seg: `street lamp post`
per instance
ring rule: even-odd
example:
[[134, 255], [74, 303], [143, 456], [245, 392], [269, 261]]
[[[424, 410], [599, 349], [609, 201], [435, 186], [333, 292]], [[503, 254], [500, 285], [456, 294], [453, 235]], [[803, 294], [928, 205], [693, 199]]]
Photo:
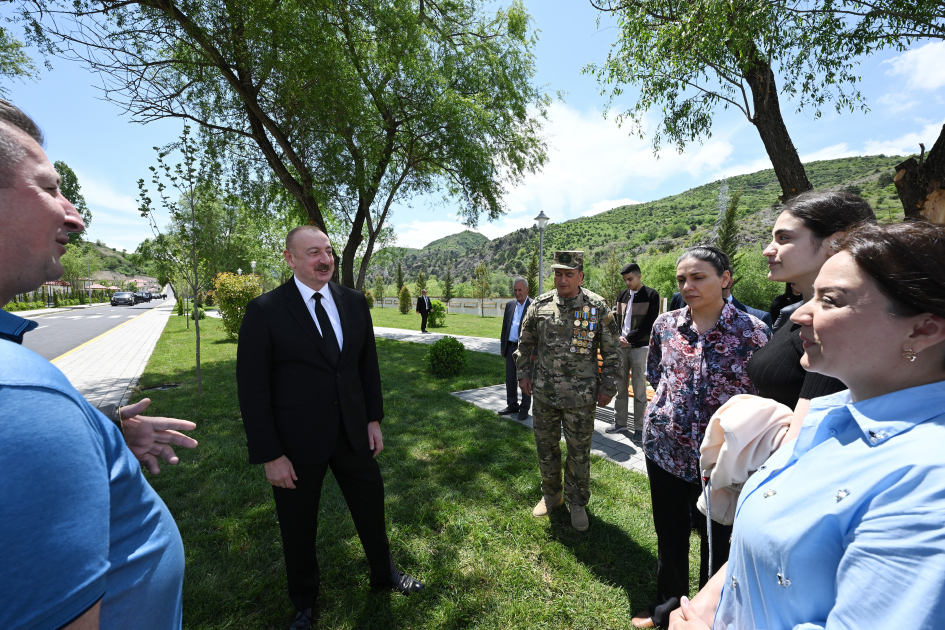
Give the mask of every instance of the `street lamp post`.
[[255, 260], [251, 261], [250, 260], [251, 267], [253, 274], [255, 274], [255, 270], [256, 262]]
[[543, 293], [543, 235], [545, 227], [549, 220], [542, 210], [539, 215], [534, 219], [537, 223], [540, 231], [539, 266], [539, 295]]
[[90, 306], [91, 302], [91, 287], [92, 281], [91, 283], [90, 262], [90, 258], [87, 253], [88, 274], [89, 278], [88, 291], [88, 295], [87, 306]]
[[242, 276], [242, 270], [243, 269], [239, 268], [237, 270], [238, 275]]

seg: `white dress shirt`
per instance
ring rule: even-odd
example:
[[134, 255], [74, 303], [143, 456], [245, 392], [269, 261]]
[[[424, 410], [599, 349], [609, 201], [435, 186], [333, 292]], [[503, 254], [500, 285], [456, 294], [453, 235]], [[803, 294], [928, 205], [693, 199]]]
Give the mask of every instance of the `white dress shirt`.
[[512, 343], [517, 343], [519, 340], [519, 330], [523, 313], [524, 311], [525, 302], [527, 302], [527, 297], [526, 300], [520, 303], [516, 301], [516, 305], [514, 309], [509, 335], [508, 341]]
[[637, 292], [631, 290], [629, 299], [627, 303], [624, 324], [621, 333], [624, 338], [628, 337], [632, 330], [631, 324], [632, 314], [632, 309], [633, 301]]
[[[333, 298], [329, 285], [326, 283], [319, 292], [322, 296], [321, 303], [326, 312], [338, 342], [339, 350], [343, 350], [343, 336], [339, 312]], [[294, 278], [295, 282], [299, 290], [311, 316], [321, 335], [322, 333], [321, 328], [315, 313], [315, 302], [314, 295], [316, 291], [302, 283], [295, 275]]]

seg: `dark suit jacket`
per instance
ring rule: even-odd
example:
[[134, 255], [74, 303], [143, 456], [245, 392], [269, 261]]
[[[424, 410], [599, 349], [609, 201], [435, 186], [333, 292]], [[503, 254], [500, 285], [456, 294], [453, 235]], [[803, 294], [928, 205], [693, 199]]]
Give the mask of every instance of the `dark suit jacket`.
[[[631, 322], [634, 331], [627, 340], [632, 347], [644, 347], [648, 346], [653, 325], [659, 313], [660, 307], [660, 296], [655, 289], [643, 285], [639, 291], [638, 296], [634, 301]], [[614, 312], [618, 322], [618, 327], [622, 330], [624, 325], [627, 305], [630, 299], [631, 291], [625, 288], [618, 296]]]
[[[738, 301], [733, 295], [732, 303], [737, 309], [752, 315], [762, 321], [771, 329], [772, 323], [770, 313], [745, 305]], [[685, 307], [686, 303], [682, 298], [680, 292], [675, 292], [670, 303], [669, 310], [678, 310]]]
[[430, 305], [430, 309], [427, 309], [425, 301], [424, 296], [420, 295], [417, 299], [417, 303], [416, 310], [420, 314], [428, 312], [432, 309], [432, 299], [428, 297], [428, 299], [431, 299]]
[[[500, 339], [501, 352], [504, 354], [507, 348], [512, 322], [514, 318], [514, 313], [515, 309], [518, 304], [517, 300], [514, 299], [506, 303]], [[519, 324], [519, 335], [521, 331], [521, 324], [524, 319], [525, 312], [533, 301], [530, 297], [526, 297], [523, 312]]]
[[[327, 461], [334, 450], [337, 439], [348, 439], [355, 450], [368, 449], [367, 423], [382, 420], [384, 414], [379, 367], [372, 322], [368, 306], [361, 293], [333, 283], [328, 284], [339, 313], [343, 335], [342, 350], [338, 365], [331, 365], [323, 340], [293, 278], [287, 283], [249, 302], [240, 330], [237, 357], [237, 379], [239, 403], [246, 433], [250, 464], [265, 463], [285, 455], [293, 463], [313, 464]], [[337, 435], [343, 423], [345, 435]]]

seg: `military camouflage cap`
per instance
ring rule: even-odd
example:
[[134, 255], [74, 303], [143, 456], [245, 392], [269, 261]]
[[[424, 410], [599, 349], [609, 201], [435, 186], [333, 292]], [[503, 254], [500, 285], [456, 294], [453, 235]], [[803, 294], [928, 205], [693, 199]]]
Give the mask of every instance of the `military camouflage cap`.
[[584, 251], [556, 251], [554, 254], [554, 263], [551, 269], [561, 269], [582, 270], [583, 266], [584, 255]]

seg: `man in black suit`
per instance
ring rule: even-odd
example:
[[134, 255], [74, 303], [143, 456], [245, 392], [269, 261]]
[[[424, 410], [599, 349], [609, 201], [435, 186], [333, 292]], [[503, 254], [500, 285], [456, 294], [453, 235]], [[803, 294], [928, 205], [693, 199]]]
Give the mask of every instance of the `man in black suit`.
[[498, 413], [502, 415], [517, 414], [520, 421], [527, 420], [531, 401], [531, 397], [523, 392], [521, 403], [519, 403], [518, 396], [520, 390], [518, 382], [516, 366], [513, 357], [518, 345], [519, 336], [524, 315], [532, 300], [528, 296], [528, 282], [523, 278], [515, 278], [513, 285], [513, 293], [516, 299], [506, 303], [500, 340], [500, 346], [501, 354], [506, 360], [507, 407]]
[[423, 588], [422, 584], [396, 568], [391, 558], [385, 526], [383, 481], [375, 457], [384, 449], [380, 423], [384, 415], [379, 367], [370, 313], [362, 294], [329, 281], [334, 271], [333, 249], [327, 236], [312, 225], [293, 229], [286, 238], [285, 260], [294, 273], [292, 280], [249, 302], [240, 330], [237, 358], [238, 393], [251, 464], [264, 463], [267, 479], [272, 486], [283, 542], [290, 599], [297, 610], [289, 630], [310, 629], [319, 587], [319, 571], [315, 549], [319, 500], [324, 475], [330, 467], [346, 500], [370, 566], [372, 586], [392, 587], [406, 594]]
[[421, 316], [421, 333], [427, 333], [426, 326], [427, 320], [429, 313], [432, 309], [430, 299], [427, 295], [427, 292], [424, 288], [417, 300], [416, 310]]

